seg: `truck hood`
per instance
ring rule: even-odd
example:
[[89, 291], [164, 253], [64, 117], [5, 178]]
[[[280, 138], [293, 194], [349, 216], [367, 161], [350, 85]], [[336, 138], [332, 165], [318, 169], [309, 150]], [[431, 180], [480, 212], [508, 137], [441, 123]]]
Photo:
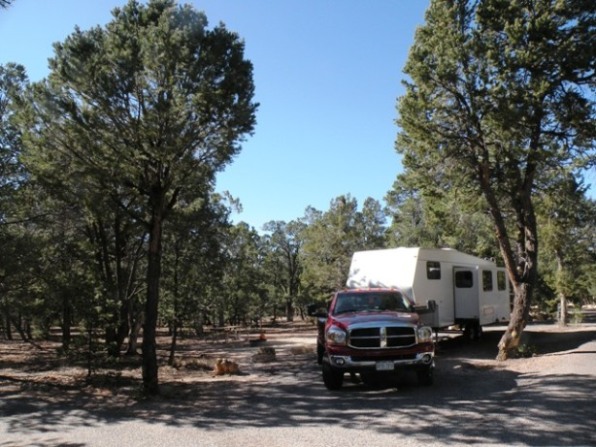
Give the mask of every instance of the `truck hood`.
[[331, 318], [344, 327], [357, 324], [374, 324], [387, 325], [396, 324], [417, 325], [419, 321], [419, 317], [417, 313], [396, 312], [390, 311], [384, 311], [380, 312], [364, 312], [340, 314]]

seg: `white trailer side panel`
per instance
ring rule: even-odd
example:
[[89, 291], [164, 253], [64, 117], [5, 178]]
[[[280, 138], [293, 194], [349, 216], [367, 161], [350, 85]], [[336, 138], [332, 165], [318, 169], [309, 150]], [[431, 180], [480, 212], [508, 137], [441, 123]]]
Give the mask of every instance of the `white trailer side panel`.
[[[440, 328], [449, 326], [459, 321], [476, 320], [482, 325], [502, 321], [508, 321], [510, 312], [508, 281], [504, 279], [504, 269], [498, 269], [493, 262], [486, 260], [451, 249], [424, 249], [416, 247], [400, 247], [396, 248], [356, 252], [353, 256], [347, 283], [348, 288], [387, 287], [396, 287], [402, 290], [418, 305], [424, 305], [432, 300], [438, 305], [435, 320]], [[462, 279], [469, 282], [468, 290], [456, 287], [455, 275], [459, 271]]]

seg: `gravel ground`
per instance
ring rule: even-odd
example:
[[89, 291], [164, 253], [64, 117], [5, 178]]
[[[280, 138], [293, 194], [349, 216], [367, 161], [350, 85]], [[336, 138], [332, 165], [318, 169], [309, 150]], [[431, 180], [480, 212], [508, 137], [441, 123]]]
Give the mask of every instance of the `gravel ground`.
[[254, 362], [255, 347], [247, 347], [245, 343], [213, 345], [211, 355], [225, 354], [239, 363], [242, 373], [236, 376], [213, 377], [207, 372], [161, 368], [162, 397], [149, 400], [137, 399], [121, 376], [117, 386], [79, 387], [36, 380], [43, 371], [12, 370], [0, 364], [0, 447], [33, 446], [203, 446], [207, 447], [372, 446], [596, 446], [594, 423], [596, 419], [596, 322], [562, 328], [552, 325], [531, 325], [524, 332], [525, 344], [537, 353], [532, 358], [495, 362], [496, 345], [505, 328], [496, 327], [486, 331], [481, 341], [469, 343], [445, 333], [439, 343], [435, 384], [430, 387], [418, 387], [414, 377], [405, 376], [390, 386], [371, 388], [350, 381], [337, 393], [324, 389], [313, 350], [313, 332], [271, 335], [266, 343], [276, 349], [277, 361], [266, 363]]

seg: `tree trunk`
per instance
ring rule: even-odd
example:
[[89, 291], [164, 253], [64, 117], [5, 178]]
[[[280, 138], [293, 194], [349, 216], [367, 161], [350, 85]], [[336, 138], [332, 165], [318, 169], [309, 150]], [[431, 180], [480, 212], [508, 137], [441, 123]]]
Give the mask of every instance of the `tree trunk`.
[[560, 291], [559, 295], [560, 299], [559, 308], [559, 321], [558, 321], [560, 326], [567, 326], [568, 322], [568, 316], [567, 299], [564, 293]]
[[194, 328], [195, 334], [200, 337], [204, 335], [204, 324], [205, 318], [202, 313], [198, 315], [198, 316], [194, 322], [193, 326]]
[[33, 339], [33, 335], [31, 322], [28, 318], [25, 322], [25, 331], [29, 340], [31, 340]]
[[218, 326], [221, 327], [225, 326], [225, 319], [224, 310], [222, 306], [220, 304], [220, 308], [218, 310]]
[[158, 366], [156, 351], [156, 332], [158, 316], [159, 288], [160, 282], [161, 266], [162, 207], [159, 203], [153, 205], [153, 213], [150, 230], [148, 256], [147, 279], [147, 296], [145, 308], [145, 318], [143, 328], [143, 340], [142, 349], [143, 357], [142, 361], [143, 381], [143, 387], [146, 394], [151, 395], [159, 395]]
[[520, 343], [522, 333], [527, 323], [529, 314], [533, 286], [529, 284], [523, 284], [515, 288], [514, 304], [509, 324], [506, 330], [498, 344], [499, 351], [497, 356], [497, 360], [502, 361], [506, 360], [510, 357], [510, 352], [518, 347]]
[[168, 363], [168, 365], [172, 366], [174, 364], [176, 348], [177, 343], [178, 331], [178, 324], [176, 316], [173, 320], [172, 337], [169, 356]]
[[168, 361], [168, 365], [171, 366], [174, 364], [177, 341], [178, 333], [178, 328], [180, 324], [178, 316], [179, 308], [178, 310], [179, 292], [179, 279], [178, 275], [179, 269], [179, 261], [181, 257], [178, 245], [176, 245], [175, 248], [174, 273], [173, 278], [173, 314], [171, 331], [172, 333], [172, 338], [169, 357]]
[[[127, 239], [122, 230], [121, 218], [120, 214], [116, 214], [114, 224], [115, 245], [117, 254], [115, 259], [116, 267], [117, 301], [120, 306], [116, 318], [117, 326], [113, 343], [111, 347], [112, 349], [111, 355], [116, 356], [120, 356], [120, 351], [125, 340], [130, 331], [130, 313], [132, 308], [131, 304], [134, 298], [129, 294], [130, 286], [130, 282], [132, 275], [128, 275], [123, 267], [123, 259], [126, 254]], [[136, 255], [130, 268], [134, 271], [137, 260]]]
[[8, 311], [6, 311], [4, 315], [5, 325], [5, 335], [6, 339], [12, 341], [13, 339], [11, 325], [11, 321], [10, 316]]
[[515, 270], [509, 271], [513, 266], [511, 262], [507, 263], [510, 278], [513, 284], [514, 292], [514, 304], [509, 325], [498, 344], [499, 352], [497, 356], [497, 360], [503, 361], [509, 358], [509, 354], [519, 346], [522, 333], [528, 321], [530, 311], [532, 295], [536, 284], [538, 268], [537, 259], [538, 254], [537, 231], [532, 206], [526, 206], [522, 222], [526, 223], [520, 231], [520, 241], [518, 241], [517, 256], [518, 262]]
[[521, 335], [527, 323], [530, 310], [532, 294], [536, 283], [537, 275], [538, 242], [536, 221], [529, 191], [522, 191], [515, 202], [515, 209], [518, 239], [515, 253], [511, 245], [506, 224], [499, 203], [490, 186], [487, 166], [479, 170], [483, 192], [488, 203], [495, 227], [495, 233], [507, 272], [514, 291], [514, 303], [509, 324], [498, 345], [499, 350], [497, 360], [505, 361], [509, 356], [510, 352], [519, 346]]
[[130, 325], [131, 329], [129, 335], [128, 334], [129, 340], [126, 355], [136, 355], [138, 354], [137, 350], [139, 333], [143, 324], [143, 316], [141, 313], [134, 322]]
[[294, 314], [293, 297], [291, 296], [287, 298], [286, 305], [286, 317], [288, 322], [293, 322], [294, 320]]
[[71, 338], [72, 313], [72, 309], [69, 298], [68, 293], [64, 292], [63, 291], [62, 298], [62, 348], [64, 352], [68, 352], [70, 348]]
[[29, 341], [21, 323], [21, 317], [20, 315], [16, 318], [10, 315], [9, 322], [12, 323], [12, 324], [19, 334], [23, 342], [24, 341]]
[[130, 326], [129, 322], [130, 318], [128, 313], [130, 308], [129, 302], [132, 298], [127, 299], [129, 300], [119, 301], [121, 303], [118, 311], [112, 319], [114, 326], [106, 327], [106, 343], [109, 357], [119, 357], [123, 343], [130, 332]]
[[562, 258], [558, 252], [557, 255], [557, 270], [559, 295], [559, 326], [567, 326], [567, 301], [565, 293], [564, 282], [564, 268]]

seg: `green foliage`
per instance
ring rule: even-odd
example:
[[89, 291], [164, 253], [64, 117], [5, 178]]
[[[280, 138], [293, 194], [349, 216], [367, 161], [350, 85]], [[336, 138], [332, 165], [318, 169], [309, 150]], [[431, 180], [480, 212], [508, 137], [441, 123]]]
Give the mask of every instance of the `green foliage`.
[[311, 302], [321, 300], [326, 300], [331, 292], [345, 287], [352, 255], [356, 251], [377, 248], [383, 248], [385, 238], [384, 213], [378, 203], [371, 198], [366, 201], [362, 211], [358, 211], [358, 205], [355, 199], [348, 195], [338, 197], [331, 201], [329, 210], [324, 213], [309, 207], [304, 221], [307, 225], [303, 232], [303, 240], [302, 263], [304, 270], [302, 278], [305, 293], [311, 298]]
[[[537, 288], [541, 309], [554, 313], [561, 292], [577, 304], [594, 300], [596, 279], [595, 201], [587, 199], [576, 169], [593, 161], [593, 133], [586, 70], [591, 14], [579, 15], [583, 2], [543, 2], [530, 14], [523, 1], [432, 1], [427, 25], [420, 28], [406, 70], [410, 77], [406, 95], [398, 101], [401, 131], [397, 141], [406, 169], [387, 196], [388, 210], [369, 197], [360, 208], [350, 194], [332, 199], [327, 210], [308, 208], [304, 217], [288, 222], [270, 221], [261, 235], [245, 224], [229, 224], [230, 200], [212, 193], [216, 175], [240, 151], [240, 142], [254, 127], [252, 67], [243, 57], [243, 41], [221, 26], [209, 30], [204, 15], [172, 1], [151, 1], [147, 3], [131, 2], [114, 11], [114, 20], [105, 27], [75, 32], [56, 47], [50, 78], [28, 88], [24, 70], [15, 64], [0, 68], [0, 307], [5, 335], [14, 327], [23, 338], [48, 335], [51, 326], [62, 325], [63, 351], [74, 359], [87, 359], [90, 372], [110, 354], [119, 353], [128, 335], [132, 353], [149, 286], [158, 286], [160, 324], [200, 329], [206, 324], [255, 324], [269, 317], [294, 318], [294, 312], [344, 286], [353, 252], [390, 246], [448, 246], [483, 257], [499, 257], [495, 234], [512, 246], [513, 259], [527, 260], [536, 227], [541, 244]], [[68, 341], [70, 325], [87, 334]], [[161, 248], [158, 264], [149, 252]]]
[[6, 213], [12, 201], [12, 196], [25, 179], [25, 173], [19, 158], [21, 138], [15, 118], [15, 107], [27, 83], [27, 77], [23, 67], [15, 64], [8, 64], [0, 67], [0, 213], [1, 223], [6, 223]]
[[28, 201], [34, 197], [25, 187], [27, 183], [27, 174], [20, 160], [21, 141], [16, 112], [20, 99], [27, 85], [27, 77], [23, 67], [15, 64], [0, 65], [0, 313], [4, 322], [9, 322], [4, 329], [4, 337], [12, 338], [11, 326], [15, 327], [22, 339], [27, 339], [32, 335], [31, 326], [44, 320], [43, 307], [40, 303], [40, 295], [32, 291], [39, 291], [38, 270], [36, 264], [36, 255], [40, 242], [33, 225], [29, 220], [30, 216], [22, 206], [26, 203], [32, 205], [30, 209], [35, 208], [35, 200]]
[[493, 213], [507, 214], [509, 209], [522, 212], [533, 185], [548, 181], [541, 174], [552, 171], [551, 166], [563, 166], [571, 162], [580, 163], [593, 157], [594, 121], [591, 117], [591, 103], [583, 86], [589, 82], [590, 63], [586, 56], [589, 51], [589, 15], [582, 14], [580, 3], [550, 1], [539, 3], [533, 11], [522, 2], [482, 1], [432, 1], [427, 16], [427, 24], [419, 29], [405, 70], [413, 81], [405, 83], [407, 92], [398, 102], [400, 131], [396, 147], [403, 156], [410, 187], [421, 191], [424, 197], [432, 197], [434, 204], [455, 189], [460, 191], [460, 200], [474, 200], [483, 193]]
[[144, 384], [150, 393], [157, 393], [157, 363], [154, 349], [161, 273], [163, 225], [175, 207], [189, 206], [212, 190], [216, 173], [224, 168], [240, 150], [239, 142], [254, 129], [256, 105], [253, 101], [252, 64], [243, 57], [244, 45], [237, 35], [226, 30], [223, 24], [208, 30], [206, 17], [188, 5], [180, 6], [169, 0], [152, 0], [144, 4], [131, 0], [123, 7], [113, 10], [113, 20], [103, 28], [98, 27], [85, 31], [77, 29], [62, 42], [54, 45], [55, 55], [50, 60], [50, 76], [31, 89], [26, 119], [28, 166], [40, 182], [57, 185], [66, 180], [69, 197], [79, 203], [108, 205], [107, 200], [135, 222], [143, 224], [148, 235], [146, 250], [147, 259], [144, 340]]
[[240, 223], [228, 229], [222, 242], [222, 253], [225, 265], [222, 281], [213, 291], [213, 308], [216, 318], [214, 322], [221, 326], [225, 324], [244, 324], [260, 322], [263, 317], [269, 314], [270, 309], [270, 302], [264, 286], [264, 273], [261, 268], [263, 256], [260, 237], [256, 231], [244, 223]]
[[589, 2], [569, 0], [547, 0], [539, 2], [492, 0], [432, 0], [426, 15], [426, 24], [418, 29], [405, 69], [410, 81], [405, 82], [406, 94], [398, 100], [398, 124], [401, 128], [395, 146], [402, 156], [409, 186], [425, 197], [424, 208], [433, 210], [426, 217], [438, 216], [443, 224], [444, 206], [453, 204], [449, 197], [475, 204], [482, 199], [491, 219], [501, 253], [516, 295], [510, 325], [500, 344], [500, 357], [511, 346], [515, 345], [528, 317], [532, 294], [538, 278], [538, 234], [535, 211], [535, 194], [555, 181], [594, 162], [596, 127], [593, 93], [594, 61], [593, 55], [594, 11]]
[[535, 356], [537, 352], [535, 347], [534, 345], [526, 344], [522, 344], [517, 347], [516, 353], [516, 357], [521, 358], [530, 358]]
[[[189, 195], [187, 202], [192, 202], [192, 195], [212, 186], [214, 173], [222, 169], [239, 150], [238, 139], [253, 130], [256, 105], [250, 102], [254, 91], [251, 64], [242, 58], [243, 44], [238, 37], [221, 26], [209, 31], [205, 16], [189, 7], [174, 7], [173, 2], [153, 0], [144, 6], [132, 1], [123, 8], [114, 10], [114, 20], [103, 29], [77, 30], [63, 42], [55, 45], [55, 55], [50, 61], [51, 72], [49, 81], [38, 84], [34, 91], [39, 133], [34, 136], [36, 156], [55, 166], [61, 160], [70, 166], [87, 190], [105, 191], [133, 216], [149, 225], [152, 214], [151, 209], [141, 209], [146, 200], [161, 213], [167, 213], [177, 202], [181, 195]], [[134, 210], [127, 206], [132, 201], [139, 209]]]
[[495, 242], [493, 227], [490, 218], [487, 214], [485, 204], [482, 199], [473, 200], [469, 197], [462, 199], [460, 191], [455, 189], [442, 192], [439, 197], [413, 191], [408, 185], [408, 177], [405, 173], [395, 182], [393, 191], [389, 192], [387, 197], [389, 214], [393, 217], [388, 233], [388, 246], [416, 246], [432, 248], [437, 247], [450, 247], [468, 253], [474, 254], [480, 257], [497, 259], [499, 255]]
[[583, 313], [579, 307], [573, 307], [569, 313], [570, 315], [570, 323], [573, 324], [581, 324], [583, 321]]
[[286, 317], [288, 321], [293, 321], [294, 315], [294, 305], [299, 300], [301, 291], [301, 278], [303, 269], [300, 256], [303, 243], [303, 233], [305, 226], [303, 222], [295, 221], [288, 223], [281, 221], [272, 221], [264, 225], [264, 230], [270, 233], [266, 237], [267, 254], [265, 260], [266, 266], [270, 273], [269, 280], [273, 287], [274, 296], [283, 297], [286, 311]]
[[581, 303], [587, 304], [596, 302], [596, 252], [592, 249], [591, 254], [590, 261], [579, 266], [580, 271], [580, 275], [577, 280], [578, 288], [581, 292]]
[[540, 265], [546, 281], [561, 299], [580, 304], [589, 302], [594, 295], [589, 289], [591, 271], [596, 260], [594, 248], [596, 243], [596, 235], [593, 230], [596, 219], [596, 210], [593, 200], [585, 198], [585, 188], [581, 187], [573, 177], [569, 176], [555, 183], [538, 198], [537, 206], [540, 234], [543, 248]]
[[192, 205], [175, 211], [168, 223], [164, 256], [164, 276], [161, 285], [165, 297], [161, 304], [160, 316], [172, 327], [175, 323], [178, 327], [192, 327], [200, 331], [205, 320], [213, 320], [215, 302], [219, 296], [212, 293], [219, 289], [228, 263], [222, 247], [230, 227], [228, 220], [229, 211], [219, 195], [213, 195], [197, 201]]

